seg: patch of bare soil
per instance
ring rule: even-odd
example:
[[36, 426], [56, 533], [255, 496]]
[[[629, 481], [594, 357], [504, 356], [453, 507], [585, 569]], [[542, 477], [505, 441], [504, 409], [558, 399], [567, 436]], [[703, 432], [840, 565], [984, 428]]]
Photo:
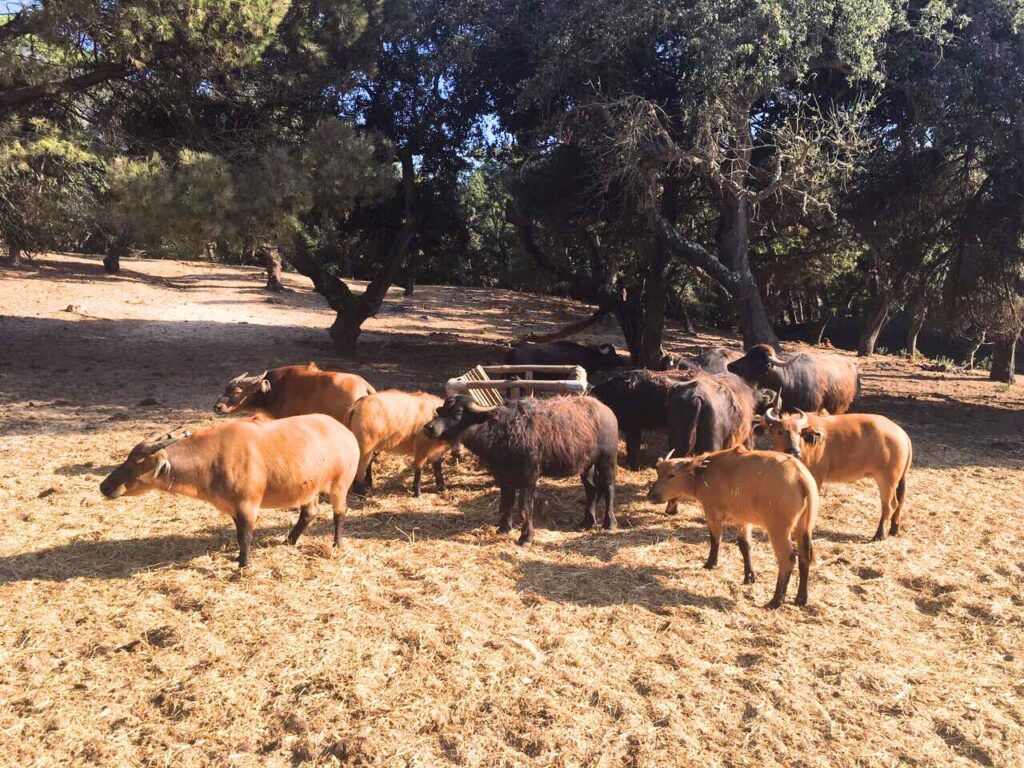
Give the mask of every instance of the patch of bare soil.
[[[259, 270], [191, 263], [132, 261], [120, 277], [105, 276], [96, 259], [52, 256], [0, 276], [0, 765], [350, 766], [1024, 766], [1024, 401], [1024, 387], [1000, 388], [978, 375], [926, 373], [919, 364], [882, 356], [866, 360], [863, 409], [888, 414], [905, 426], [916, 444], [904, 535], [869, 544], [877, 522], [878, 494], [870, 482], [826, 488], [816, 542], [821, 563], [812, 572], [810, 608], [766, 611], [776, 564], [763, 536], [754, 548], [759, 583], [743, 587], [740, 553], [730, 546], [718, 571], [705, 572], [706, 532], [694, 506], [669, 519], [644, 497], [654, 471], [619, 473], [620, 531], [578, 533], [570, 526], [580, 513], [582, 490], [575, 482], [544, 482], [553, 522], [529, 551], [495, 532], [498, 493], [470, 461], [449, 470], [450, 491], [411, 498], [409, 473], [398, 459], [381, 462], [382, 488], [351, 511], [343, 548], [332, 552], [324, 517], [295, 548], [283, 542], [294, 513], [263, 513], [252, 568], [237, 572], [232, 524], [207, 505], [163, 494], [105, 502], [97, 483], [143, 435], [162, 427], [213, 422], [212, 404], [230, 375], [304, 360], [364, 374], [373, 384], [440, 391], [443, 380], [478, 362], [498, 361], [509, 338], [584, 317], [585, 308], [563, 300], [471, 289], [420, 286], [412, 299], [393, 292], [381, 316], [369, 322], [358, 360], [338, 360], [326, 344], [331, 315], [302, 279], [286, 276], [291, 293], [266, 294]], [[722, 340], [708, 334], [692, 339], [670, 330], [673, 351]], [[604, 327], [591, 338], [616, 342], [614, 327]]]

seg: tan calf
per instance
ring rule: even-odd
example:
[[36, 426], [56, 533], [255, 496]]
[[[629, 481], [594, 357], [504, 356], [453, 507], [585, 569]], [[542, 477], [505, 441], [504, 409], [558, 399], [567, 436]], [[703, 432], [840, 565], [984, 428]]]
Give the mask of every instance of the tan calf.
[[806, 605], [808, 597], [809, 567], [814, 558], [812, 535], [817, 517], [819, 502], [816, 484], [808, 469], [795, 458], [773, 451], [751, 451], [739, 447], [692, 458], [660, 460], [657, 466], [658, 478], [648, 494], [651, 500], [660, 502], [693, 499], [702, 505], [711, 534], [711, 548], [705, 567], [710, 569], [717, 566], [723, 524], [737, 525], [740, 530], [739, 545], [744, 561], [744, 584], [753, 583], [755, 578], [750, 559], [751, 531], [754, 524], [768, 532], [778, 563], [778, 576], [774, 595], [767, 608], [778, 608], [784, 600], [795, 561], [799, 560], [799, 585], [796, 604]]
[[334, 514], [334, 546], [338, 546], [347, 508], [347, 494], [354, 479], [359, 458], [359, 448], [350, 430], [333, 418], [318, 414], [273, 420], [244, 419], [193, 432], [185, 430], [154, 435], [133, 448], [127, 459], [100, 484], [101, 493], [111, 499], [159, 490], [206, 501], [235, 520], [239, 547], [239, 566], [248, 566], [253, 533], [259, 508], [300, 508], [300, 516], [288, 537], [294, 545], [316, 512], [320, 492], [328, 493]]
[[383, 452], [412, 456], [414, 472], [413, 494], [420, 495], [422, 469], [428, 463], [432, 464], [437, 490], [445, 490], [441, 461], [444, 454], [450, 447], [450, 442], [427, 437], [422, 428], [434, 418], [436, 410], [445, 402], [440, 398], [423, 392], [412, 393], [395, 390], [387, 390], [363, 398], [354, 405], [351, 411], [350, 426], [358, 441], [360, 452], [359, 466], [356, 475], [356, 488], [359, 493], [372, 486], [371, 464], [376, 454]]
[[898, 535], [905, 501], [906, 483], [913, 456], [912, 442], [906, 432], [898, 424], [883, 416], [870, 414], [808, 415], [799, 410], [794, 414], [779, 416], [773, 408], [765, 414], [764, 422], [775, 449], [800, 458], [809, 469], [820, 487], [830, 482], [852, 482], [869, 477], [875, 480], [879, 490], [881, 503], [881, 517], [873, 540], [883, 540], [887, 526], [890, 535]]

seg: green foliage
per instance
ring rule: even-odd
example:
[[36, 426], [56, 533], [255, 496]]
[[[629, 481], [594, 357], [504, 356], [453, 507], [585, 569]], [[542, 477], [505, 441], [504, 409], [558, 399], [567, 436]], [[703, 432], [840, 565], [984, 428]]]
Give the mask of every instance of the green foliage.
[[41, 243], [69, 243], [84, 235], [93, 223], [91, 219], [95, 199], [102, 177], [102, 162], [79, 137], [66, 134], [50, 121], [40, 118], [29, 119], [24, 130], [18, 130], [14, 120], [0, 124], [0, 234], [8, 243], [31, 250]]

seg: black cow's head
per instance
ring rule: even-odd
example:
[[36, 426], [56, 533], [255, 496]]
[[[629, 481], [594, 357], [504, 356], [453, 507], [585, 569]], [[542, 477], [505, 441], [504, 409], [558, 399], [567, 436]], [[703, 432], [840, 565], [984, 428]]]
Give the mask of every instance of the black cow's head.
[[453, 440], [471, 426], [482, 423], [490, 418], [495, 408], [480, 406], [473, 402], [471, 398], [464, 394], [460, 394], [447, 397], [442, 405], [436, 409], [434, 418], [423, 427], [423, 433], [428, 437], [435, 440]]
[[771, 370], [788, 367], [794, 360], [785, 361], [778, 358], [773, 348], [766, 344], [760, 344], [750, 348], [743, 357], [730, 363], [727, 367], [729, 371], [741, 377], [750, 383], [757, 384], [761, 383]]
[[613, 345], [605, 343], [590, 345], [589, 348], [594, 354], [595, 358], [595, 368], [602, 369], [621, 367], [625, 366], [629, 364], [629, 360], [618, 353]]

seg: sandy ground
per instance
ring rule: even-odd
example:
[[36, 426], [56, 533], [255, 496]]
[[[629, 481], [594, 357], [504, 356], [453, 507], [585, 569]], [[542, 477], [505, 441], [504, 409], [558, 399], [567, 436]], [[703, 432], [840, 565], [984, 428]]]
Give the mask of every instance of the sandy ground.
[[[107, 502], [97, 484], [141, 437], [161, 427], [214, 422], [210, 408], [229, 376], [305, 360], [363, 374], [376, 385], [440, 391], [443, 380], [477, 362], [496, 361], [509, 337], [583, 317], [585, 309], [564, 301], [479, 290], [421, 287], [410, 300], [393, 293], [382, 315], [368, 323], [358, 360], [339, 360], [326, 345], [330, 314], [301, 278], [286, 278], [293, 291], [279, 298], [263, 292], [260, 271], [192, 263], [132, 261], [120, 277], [104, 276], [96, 259], [45, 256], [18, 271], [0, 270], [0, 765], [288, 766], [301, 764], [371, 766], [1024, 766], [1024, 386], [999, 387], [974, 374], [923, 373], [919, 364], [887, 357], [866, 360], [863, 410], [885, 413], [905, 425], [917, 449], [903, 536], [868, 544], [877, 522], [878, 496], [871, 482], [826, 488], [816, 540], [820, 563], [812, 573], [810, 607], [765, 611], [776, 564], [763, 536], [754, 547], [759, 583], [742, 587], [740, 553], [728, 545], [718, 571], [705, 572], [706, 532], [695, 507], [669, 519], [644, 498], [654, 471], [619, 472], [620, 531], [572, 532], [582, 496], [579, 484], [545, 482], [554, 522], [527, 552], [494, 531], [498, 493], [470, 461], [449, 471], [450, 491], [411, 498], [408, 473], [399, 459], [383, 461], [377, 494], [354, 504], [341, 550], [328, 546], [327, 506], [297, 548], [283, 543], [293, 513], [267, 511], [261, 518], [252, 568], [239, 574], [231, 522], [201, 503], [159, 494]], [[669, 345], [679, 352], [715, 337], [686, 338], [673, 328]], [[620, 342], [609, 327], [591, 338]]]

